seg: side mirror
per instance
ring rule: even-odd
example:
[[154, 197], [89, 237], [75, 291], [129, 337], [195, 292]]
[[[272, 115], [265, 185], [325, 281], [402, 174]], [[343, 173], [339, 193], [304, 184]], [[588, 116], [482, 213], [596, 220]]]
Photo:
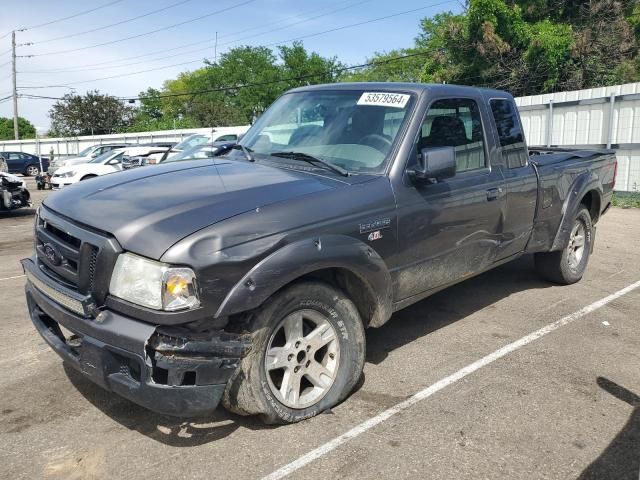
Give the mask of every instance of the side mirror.
[[441, 180], [455, 176], [456, 172], [456, 158], [455, 147], [433, 147], [431, 148], [423, 148], [420, 152], [417, 163], [414, 169], [409, 172], [413, 179], [420, 181], [425, 181], [431, 179]]

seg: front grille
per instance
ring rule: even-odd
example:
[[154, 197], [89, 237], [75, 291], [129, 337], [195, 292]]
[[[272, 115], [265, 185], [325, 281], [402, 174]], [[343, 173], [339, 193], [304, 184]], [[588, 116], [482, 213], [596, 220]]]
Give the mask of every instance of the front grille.
[[51, 279], [67, 288], [85, 295], [92, 295], [98, 306], [102, 304], [108, 291], [108, 284], [115, 260], [120, 248], [115, 240], [90, 228], [81, 226], [66, 219], [41, 206], [40, 214], [36, 221], [35, 244], [38, 269]]
[[56, 281], [64, 283], [67, 288], [78, 290], [80, 286], [80, 269], [83, 264], [89, 264], [91, 253], [98, 247], [88, 244], [84, 245], [82, 240], [46, 220], [39, 218], [36, 233], [36, 250], [41, 269]]
[[93, 291], [95, 287], [96, 264], [97, 260], [98, 248], [91, 245], [91, 251], [89, 257], [88, 267], [89, 281], [89, 291]]

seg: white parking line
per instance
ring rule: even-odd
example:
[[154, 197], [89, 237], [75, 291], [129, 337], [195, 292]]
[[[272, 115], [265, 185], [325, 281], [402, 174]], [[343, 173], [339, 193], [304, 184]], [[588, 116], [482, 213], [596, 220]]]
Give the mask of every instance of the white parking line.
[[12, 276], [3, 278], [0, 278], [0, 281], [10, 280], [12, 279], [16, 279], [20, 278], [25, 277], [24, 273], [23, 275]]
[[388, 419], [394, 415], [403, 411], [463, 378], [526, 345], [598, 309], [635, 289], [640, 287], [640, 280], [579, 310], [539, 329], [489, 354], [418, 392], [407, 399], [358, 425], [350, 430], [313, 450], [266, 476], [261, 480], [279, 480], [336, 449], [340, 446], [355, 438]]

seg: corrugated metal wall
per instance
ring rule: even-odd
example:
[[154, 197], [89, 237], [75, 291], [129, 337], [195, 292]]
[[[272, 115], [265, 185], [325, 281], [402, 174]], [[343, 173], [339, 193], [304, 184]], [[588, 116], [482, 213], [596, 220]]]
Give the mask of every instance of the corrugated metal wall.
[[516, 98], [529, 145], [556, 146], [584, 146], [602, 148], [610, 147], [616, 149], [618, 161], [618, 173], [616, 189], [622, 191], [640, 191], [640, 82], [606, 87]]

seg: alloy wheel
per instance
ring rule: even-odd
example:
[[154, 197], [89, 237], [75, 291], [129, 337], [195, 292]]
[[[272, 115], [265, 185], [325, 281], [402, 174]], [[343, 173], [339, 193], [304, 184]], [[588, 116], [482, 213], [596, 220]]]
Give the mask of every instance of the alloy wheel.
[[290, 408], [301, 409], [313, 406], [325, 396], [333, 384], [338, 371], [340, 359], [340, 346], [336, 330], [326, 317], [316, 310], [304, 309], [293, 312], [285, 317], [275, 329], [268, 341], [264, 362], [264, 367], [270, 390], [281, 403]]

